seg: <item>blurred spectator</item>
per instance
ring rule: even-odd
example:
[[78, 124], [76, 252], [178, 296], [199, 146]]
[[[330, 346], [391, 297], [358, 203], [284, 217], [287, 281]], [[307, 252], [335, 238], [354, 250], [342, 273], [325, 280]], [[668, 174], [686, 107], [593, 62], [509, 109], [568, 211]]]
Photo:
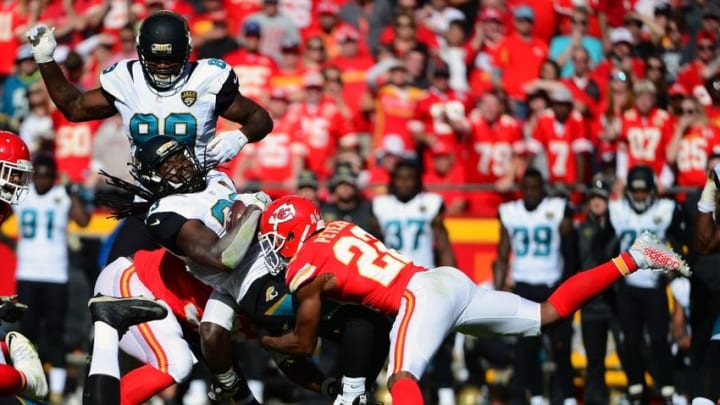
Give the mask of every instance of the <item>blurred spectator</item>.
[[375, 149], [374, 156], [369, 157], [376, 159], [371, 168], [368, 181], [371, 188], [368, 194], [370, 197], [387, 193], [387, 185], [390, 179], [390, 174], [397, 162], [407, 157], [402, 138], [395, 134], [384, 137], [379, 148]]
[[312, 201], [318, 206], [322, 203], [319, 197], [319, 185], [317, 177], [312, 171], [306, 170], [302, 170], [298, 176], [296, 184], [297, 184], [296, 194], [297, 194]]
[[666, 77], [666, 70], [664, 60], [657, 56], [650, 56], [646, 59], [645, 66], [645, 78], [655, 85], [657, 97], [657, 105], [659, 108], [667, 110], [669, 100], [668, 95], [669, 86]]
[[39, 80], [40, 76], [37, 65], [32, 55], [30, 45], [26, 44], [18, 48], [15, 59], [16, 67], [16, 72], [7, 78], [2, 85], [2, 97], [0, 100], [0, 115], [4, 116], [5, 120], [9, 121], [9, 127], [16, 131], [19, 126], [22, 119], [29, 113], [28, 108], [27, 89], [33, 83]]
[[32, 155], [43, 149], [52, 151], [52, 148], [48, 144], [53, 141], [54, 136], [53, 129], [53, 122], [50, 116], [51, 106], [51, 102], [43, 81], [36, 81], [28, 87], [27, 95], [29, 104], [29, 113], [20, 126], [19, 131], [19, 135], [27, 145], [29, 150]]
[[[307, 40], [314, 37], [318, 37], [322, 42], [328, 58], [333, 58], [339, 55], [340, 51], [338, 42], [336, 36], [341, 32], [348, 30], [356, 30], [352, 26], [339, 19], [340, 5], [330, 0], [322, 0], [317, 4], [316, 11], [318, 20], [316, 26], [306, 31], [303, 36]], [[361, 48], [365, 48], [365, 43], [361, 43]]]
[[[76, 55], [81, 58], [87, 60], [84, 64], [84, 73], [81, 82], [72, 82], [78, 87], [87, 89], [99, 87], [99, 77], [102, 70], [112, 65], [111, 61], [114, 55], [113, 50], [116, 44], [116, 38], [108, 34], [99, 34], [87, 39], [74, 48], [78, 50], [85, 56], [83, 57], [77, 53]], [[70, 81], [70, 77], [66, 72], [66, 75]]]
[[449, 27], [444, 36], [443, 44], [439, 50], [438, 55], [448, 66], [450, 75], [449, 80], [449, 87], [456, 91], [469, 91], [468, 75], [468, 66], [475, 58], [482, 44], [480, 39], [477, 34], [469, 42], [465, 42], [466, 35], [464, 29], [464, 24], [463, 20], [454, 20], [449, 23]]
[[633, 56], [642, 58], [646, 58], [651, 55], [656, 54], [658, 49], [656, 45], [664, 33], [664, 27], [660, 26], [656, 20], [655, 22], [654, 16], [650, 16], [636, 12], [630, 12], [625, 15], [623, 22], [623, 26], [632, 34]]
[[700, 31], [697, 36], [696, 41], [696, 47], [697, 51], [696, 56], [693, 60], [682, 66], [677, 76], [677, 83], [682, 85], [693, 95], [697, 97], [701, 97], [706, 94], [703, 85], [703, 76], [708, 77], [713, 75], [720, 64], [720, 56], [717, 51], [717, 37], [714, 32], [704, 31]]
[[[546, 158], [547, 169], [549, 181], [555, 185], [562, 184], [570, 187], [583, 186], [586, 182], [586, 170], [587, 154], [592, 153], [592, 145], [587, 136], [587, 129], [585, 121], [581, 114], [573, 109], [572, 93], [567, 88], [557, 88], [550, 93], [550, 109], [540, 116], [531, 139], [528, 143], [528, 149], [531, 153], [536, 155], [544, 151]], [[573, 202], [578, 203], [580, 198], [580, 194], [574, 194]]]
[[353, 129], [353, 113], [347, 105], [344, 96], [344, 84], [342, 80], [342, 73], [336, 66], [327, 66], [322, 72], [324, 80], [324, 86], [323, 91], [325, 98], [333, 101], [336, 105], [340, 113], [345, 120], [349, 130]]
[[609, 74], [609, 79], [604, 78], [599, 80], [608, 80], [606, 90], [603, 94], [603, 98], [600, 105], [601, 114], [598, 118], [597, 125], [599, 142], [594, 143], [603, 143], [615, 145], [622, 131], [622, 118], [625, 112], [631, 109], [634, 105], [633, 82], [632, 76], [625, 71], [617, 67], [612, 67]]
[[309, 72], [304, 77], [305, 99], [292, 106], [288, 114], [293, 114], [294, 125], [293, 130], [297, 140], [307, 148], [305, 158], [305, 167], [316, 173], [320, 179], [327, 179], [332, 173], [333, 158], [339, 139], [349, 132], [348, 127], [338, 108], [331, 100], [324, 97], [323, 93], [324, 79], [320, 72]]
[[410, 86], [407, 68], [399, 61], [392, 61], [389, 67], [387, 80], [374, 94], [375, 99], [373, 116], [374, 132], [373, 146], [383, 145], [386, 137], [393, 136], [401, 139], [403, 153], [410, 154], [415, 154], [415, 142], [408, 128], [408, 123], [414, 116], [417, 104], [425, 93], [420, 89]]
[[233, 43], [235, 43], [234, 39], [229, 38], [229, 32], [226, 21], [228, 16], [223, 4], [223, 0], [198, 0], [197, 4], [199, 12], [187, 17], [189, 24], [192, 40], [193, 52], [197, 58], [203, 58], [200, 53], [214, 52], [215, 46], [205, 47], [206, 44], [215, 43], [217, 47], [222, 47], [216, 51], [220, 53]]
[[252, 14], [248, 16], [246, 21], [255, 21], [260, 24], [262, 35], [260, 43], [260, 49], [261, 53], [274, 57], [282, 65], [282, 45], [292, 43], [299, 44], [300, 38], [298, 29], [289, 17], [279, 12], [278, 4], [278, 0], [263, 0], [263, 6], [261, 11]]
[[290, 41], [291, 42], [284, 42], [281, 47], [281, 58], [278, 64], [278, 70], [270, 76], [270, 80], [269, 84], [271, 89], [282, 89], [288, 92], [290, 100], [293, 102], [300, 101], [303, 96], [303, 76], [305, 71], [302, 65], [301, 50], [299, 43]]
[[[532, 37], [536, 38], [548, 45], [557, 28], [557, 14], [554, 8], [554, 2], [543, 0], [506, 0], [498, 3], [505, 4], [513, 16], [521, 9], [528, 7], [533, 13], [534, 19], [534, 23], [532, 27]], [[511, 27], [510, 21], [506, 21], [506, 26]]]
[[591, 65], [595, 65], [602, 61], [604, 57], [602, 44], [600, 40], [592, 36], [588, 35], [589, 13], [585, 8], [575, 8], [572, 14], [572, 21], [571, 30], [569, 35], [555, 36], [550, 43], [549, 53], [549, 57], [556, 61], [561, 68], [561, 73], [562, 77], [571, 77], [574, 71], [574, 62], [572, 56], [575, 49], [580, 48], [584, 48], [590, 56], [591, 61]]
[[563, 85], [570, 90], [573, 96], [573, 102], [574, 108], [582, 114], [587, 120], [594, 120], [602, 113], [599, 109], [603, 92], [604, 92], [599, 81], [591, 75], [590, 57], [588, 51], [583, 47], [574, 47], [569, 54], [574, 66], [573, 75], [561, 81]]
[[469, 205], [469, 210], [472, 215], [493, 217], [497, 215], [497, 208], [500, 203], [508, 200], [511, 196], [509, 192], [514, 185], [516, 176], [519, 172], [521, 165], [521, 155], [526, 151], [520, 125], [517, 120], [506, 113], [503, 95], [496, 91], [491, 91], [482, 95], [479, 101], [477, 110], [473, 111], [470, 118], [472, 126], [472, 131], [466, 142], [463, 155], [466, 181], [471, 184], [478, 184], [491, 185], [489, 190], [475, 190], [468, 193]]
[[17, 55], [18, 49], [26, 40], [25, 33], [36, 22], [37, 12], [38, 2], [20, 1], [3, 1], [0, 5], [0, 20], [3, 21], [4, 33], [0, 38], [0, 48], [6, 56], [0, 59], [0, 86], [6, 78], [13, 74], [15, 68], [15, 64], [13, 58], [7, 56]]
[[674, 81], [680, 69], [683, 56], [683, 52], [686, 47], [686, 40], [678, 22], [674, 20], [669, 20], [666, 25], [665, 32], [665, 37], [660, 41], [661, 56], [666, 66], [668, 81]]
[[313, 36], [305, 40], [305, 42], [302, 50], [303, 66], [306, 70], [315, 71], [321, 70], [327, 59], [327, 54], [325, 44], [320, 36]]
[[527, 118], [526, 94], [523, 89], [525, 84], [537, 78], [542, 64], [547, 58], [548, 50], [546, 43], [532, 35], [533, 26], [535, 15], [532, 8], [524, 4], [514, 10], [514, 23], [515, 31], [504, 38], [500, 46], [498, 64], [501, 72], [503, 88], [507, 92], [511, 102], [513, 114], [520, 119]]
[[706, 115], [708, 118], [710, 123], [717, 127], [720, 127], [720, 73], [717, 73], [705, 81], [704, 86], [711, 100], [711, 104], [704, 106]]
[[274, 122], [273, 131], [260, 142], [247, 145], [236, 159], [237, 165], [233, 176], [233, 180], [239, 189], [243, 189], [248, 182], [266, 182], [262, 189], [274, 199], [293, 192], [296, 188], [295, 182], [302, 168], [306, 152], [305, 144], [298, 139], [296, 118], [288, 114], [289, 99], [287, 94], [283, 90], [277, 89], [271, 93], [267, 108]]
[[470, 64], [472, 67], [469, 78], [469, 84], [471, 89], [474, 94], [481, 94], [491, 89], [500, 84], [501, 74], [499, 67], [499, 51], [505, 35], [502, 18], [502, 14], [496, 8], [486, 7], [481, 12], [478, 19], [475, 24], [473, 37], [470, 41], [470, 47], [474, 46], [476, 42], [480, 43], [479, 51]]
[[372, 213], [372, 203], [364, 197], [358, 187], [357, 180], [357, 175], [349, 163], [339, 163], [334, 169], [334, 173], [329, 182], [328, 188], [330, 193], [328, 201], [321, 205], [321, 211], [326, 222], [338, 220], [352, 222], [379, 238], [382, 236], [378, 225], [374, 220]]
[[413, 14], [405, 12], [399, 12], [394, 18], [391, 31], [387, 31], [381, 38], [381, 43], [389, 45], [393, 53], [398, 57], [403, 57], [408, 52], [418, 47], [423, 48], [427, 54], [429, 49], [438, 47], [437, 41], [433, 32], [423, 26], [424, 31], [417, 26], [416, 20]]
[[419, 150], [425, 150], [426, 153], [422, 156], [423, 162], [428, 162], [430, 157], [430, 149], [435, 143], [445, 143], [450, 151], [459, 151], [458, 140], [466, 136], [470, 131], [470, 124], [467, 117], [472, 107], [472, 101], [467, 94], [455, 91], [449, 87], [450, 73], [448, 65], [438, 58], [430, 67], [430, 80], [431, 86], [429, 90], [417, 105], [414, 118], [408, 122], [408, 126]]
[[673, 125], [676, 125], [677, 121], [682, 115], [682, 109], [681, 104], [684, 99], [690, 95], [685, 88], [681, 84], [676, 83], [669, 87], [668, 92], [668, 104], [667, 109], [673, 121]]
[[688, 187], [703, 187], [707, 178], [706, 168], [710, 155], [720, 153], [720, 128], [714, 126], [709, 123], [702, 106], [694, 97], [685, 97], [680, 105], [682, 113], [676, 125], [672, 140], [667, 146], [667, 153], [668, 163], [677, 167], [677, 185]]
[[426, 48], [418, 45], [411, 49], [404, 55], [403, 60], [408, 75], [409, 85], [415, 87], [425, 90], [429, 88], [429, 81], [427, 75], [427, 68], [429, 57], [429, 55]]
[[205, 59], [209, 58], [222, 59], [225, 55], [238, 49], [239, 45], [230, 35], [228, 28], [228, 24], [225, 19], [228, 18], [223, 14], [214, 16], [212, 22], [212, 27], [202, 44], [197, 45], [193, 44], [194, 51], [198, 59]]
[[435, 33], [438, 41], [442, 41], [452, 21], [465, 21], [465, 15], [459, 10], [453, 7], [448, 0], [431, 0], [418, 10], [416, 14], [416, 20], [421, 24], [425, 26]]
[[[458, 161], [457, 155], [457, 151], [449, 148], [445, 143], [440, 142], [434, 144], [430, 147], [431, 159], [427, 164], [423, 173], [422, 182], [429, 190], [441, 195], [446, 206], [446, 213], [448, 216], [459, 215], [465, 211], [467, 204], [467, 200], [460, 188], [465, 184], [465, 178], [464, 169]], [[442, 187], [436, 190], [435, 187]]]
[[364, 39], [370, 52], [375, 52], [376, 48], [380, 41], [380, 34], [384, 27], [392, 22], [393, 13], [391, 1], [386, 0], [348, 0], [340, 7], [340, 18], [347, 23], [359, 31], [360, 36]]
[[105, 182], [105, 178], [97, 173], [102, 170], [132, 183], [133, 179], [128, 168], [132, 155], [129, 139], [123, 129], [123, 123], [120, 115], [115, 115], [103, 121], [102, 122], [96, 132], [93, 144], [91, 161], [96, 165], [96, 169], [91, 172], [84, 185], [89, 189], [94, 190], [98, 188], [107, 189], [111, 187]]
[[611, 44], [611, 48], [606, 60], [598, 64], [595, 69], [595, 74], [598, 79], [604, 81], [603, 85], [611, 79], [611, 75], [615, 69], [621, 69], [627, 75], [632, 75], [634, 80], [643, 78], [644, 70], [644, 64], [642, 60], [633, 56], [634, 39], [632, 34], [627, 28], [621, 27], [612, 30], [609, 35], [609, 39]]
[[627, 175], [629, 168], [638, 165], [647, 165], [651, 167], [658, 178], [657, 187], [661, 194], [673, 183], [673, 176], [667, 165], [666, 146], [671, 142], [673, 129], [670, 117], [667, 111], [657, 108], [656, 101], [656, 89], [653, 83], [648, 80], [642, 80], [634, 84], [635, 104], [633, 108], [626, 111], [623, 115], [617, 166], [618, 188], [624, 185], [623, 181]]
[[374, 63], [372, 57], [366, 53], [360, 53], [359, 41], [362, 40], [357, 30], [353, 28], [346, 28], [335, 33], [337, 43], [339, 44], [339, 54], [328, 62], [328, 66], [338, 68], [341, 73], [340, 79], [342, 83], [342, 96], [345, 103], [351, 114], [353, 125], [357, 126], [361, 125], [360, 108], [361, 97], [358, 95], [364, 95], [368, 89], [366, 81], [366, 72]]
[[278, 68], [277, 64], [274, 59], [260, 52], [259, 47], [262, 35], [261, 26], [255, 21], [247, 21], [243, 27], [243, 33], [242, 46], [234, 51], [228, 53], [223, 58], [227, 63], [231, 65], [238, 78], [238, 88], [242, 94], [264, 105], [269, 91], [270, 83], [271, 78]]

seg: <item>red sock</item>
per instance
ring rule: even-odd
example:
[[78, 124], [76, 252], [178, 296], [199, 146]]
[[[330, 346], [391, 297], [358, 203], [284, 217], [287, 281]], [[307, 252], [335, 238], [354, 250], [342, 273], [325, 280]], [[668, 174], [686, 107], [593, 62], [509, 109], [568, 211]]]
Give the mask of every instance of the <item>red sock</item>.
[[122, 377], [120, 381], [121, 401], [121, 405], [136, 405], [141, 404], [147, 401], [152, 397], [175, 382], [171, 376], [147, 364], [133, 370]]
[[24, 378], [20, 372], [8, 365], [0, 365], [0, 397], [4, 397], [14, 395], [20, 393], [24, 387]]
[[637, 270], [637, 266], [629, 253], [625, 252], [610, 261], [589, 270], [580, 272], [571, 277], [560, 285], [547, 300], [557, 310], [561, 317], [565, 318], [569, 316], [581, 307], [588, 301], [625, 275], [629, 274]]
[[392, 405], [423, 405], [424, 401], [418, 384], [413, 379], [405, 377], [399, 380], [392, 386], [391, 391]]

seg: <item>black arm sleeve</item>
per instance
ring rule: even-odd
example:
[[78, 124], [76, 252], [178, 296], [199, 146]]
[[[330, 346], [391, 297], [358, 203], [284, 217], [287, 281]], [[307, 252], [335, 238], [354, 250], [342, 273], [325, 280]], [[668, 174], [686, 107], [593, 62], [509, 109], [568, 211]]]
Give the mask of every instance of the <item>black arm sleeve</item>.
[[676, 204], [671, 223], [670, 223], [667, 234], [667, 239], [674, 250], [684, 256], [686, 256], [687, 249], [683, 247], [692, 248], [684, 241], [692, 241], [694, 236], [690, 234], [689, 229], [684, 219], [684, 214], [682, 210], [682, 206], [680, 204]]
[[174, 253], [181, 256], [185, 256], [185, 253], [177, 245], [177, 237], [181, 228], [188, 219], [174, 212], [161, 212], [152, 214], [145, 220], [146, 229], [154, 241]]
[[215, 110], [218, 115], [224, 114], [227, 109], [233, 102], [235, 98], [239, 93], [238, 84], [238, 80], [234, 71], [230, 70], [230, 72], [225, 82], [220, 90], [216, 96], [216, 101]]
[[[564, 279], [573, 275], [579, 269], [578, 248], [576, 231], [573, 226], [568, 235], [561, 235], [561, 245], [560, 247], [564, 262], [563, 275]], [[573, 213], [572, 208], [568, 205], [565, 209], [564, 218], [570, 218], [572, 221]]]

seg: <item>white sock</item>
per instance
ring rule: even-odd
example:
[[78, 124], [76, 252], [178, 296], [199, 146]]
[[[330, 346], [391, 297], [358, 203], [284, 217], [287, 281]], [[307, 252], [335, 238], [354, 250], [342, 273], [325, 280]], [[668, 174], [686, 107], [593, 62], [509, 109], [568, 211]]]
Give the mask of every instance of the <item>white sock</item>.
[[237, 383], [239, 378], [232, 367], [227, 371], [216, 375], [218, 382], [224, 387], [233, 387]]
[[438, 388], [438, 404], [443, 405], [455, 405], [455, 394], [453, 388]]
[[541, 395], [534, 395], [536, 396], [532, 396], [530, 400], [530, 405], [545, 405], [545, 400], [543, 396]]
[[118, 357], [119, 345], [119, 336], [117, 330], [111, 326], [101, 321], [96, 321], [94, 324], [94, 337], [89, 375], [94, 375], [98, 374], [111, 376], [120, 379], [120, 374]]
[[247, 380], [248, 387], [255, 398], [258, 402], [262, 403], [264, 394], [264, 383], [259, 380]]
[[715, 405], [715, 402], [709, 399], [702, 397], [697, 397], [692, 400], [691, 405]]
[[341, 394], [335, 400], [334, 404], [351, 404], [353, 400], [361, 395], [365, 392], [365, 377], [347, 377], [343, 376], [341, 380], [342, 386], [341, 390]]
[[563, 405], [577, 405], [578, 403], [576, 399], [577, 398], [569, 397], [564, 399]]
[[63, 394], [65, 389], [67, 373], [66, 369], [54, 367], [50, 369], [49, 376], [49, 388], [51, 394]]

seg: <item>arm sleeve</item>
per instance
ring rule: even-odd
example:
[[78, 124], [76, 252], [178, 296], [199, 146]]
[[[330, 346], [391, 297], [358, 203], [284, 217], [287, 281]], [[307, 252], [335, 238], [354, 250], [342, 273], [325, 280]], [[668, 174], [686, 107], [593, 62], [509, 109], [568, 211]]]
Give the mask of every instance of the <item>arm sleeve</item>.
[[176, 254], [183, 256], [186, 254], [177, 245], [177, 237], [180, 230], [188, 219], [174, 212], [163, 212], [159, 213], [154, 213], [149, 215], [145, 222], [147, 230], [155, 242]]
[[229, 70], [228, 77], [216, 95], [216, 101], [215, 110], [221, 116], [233, 102], [235, 98], [239, 93], [237, 76], [233, 70]]

